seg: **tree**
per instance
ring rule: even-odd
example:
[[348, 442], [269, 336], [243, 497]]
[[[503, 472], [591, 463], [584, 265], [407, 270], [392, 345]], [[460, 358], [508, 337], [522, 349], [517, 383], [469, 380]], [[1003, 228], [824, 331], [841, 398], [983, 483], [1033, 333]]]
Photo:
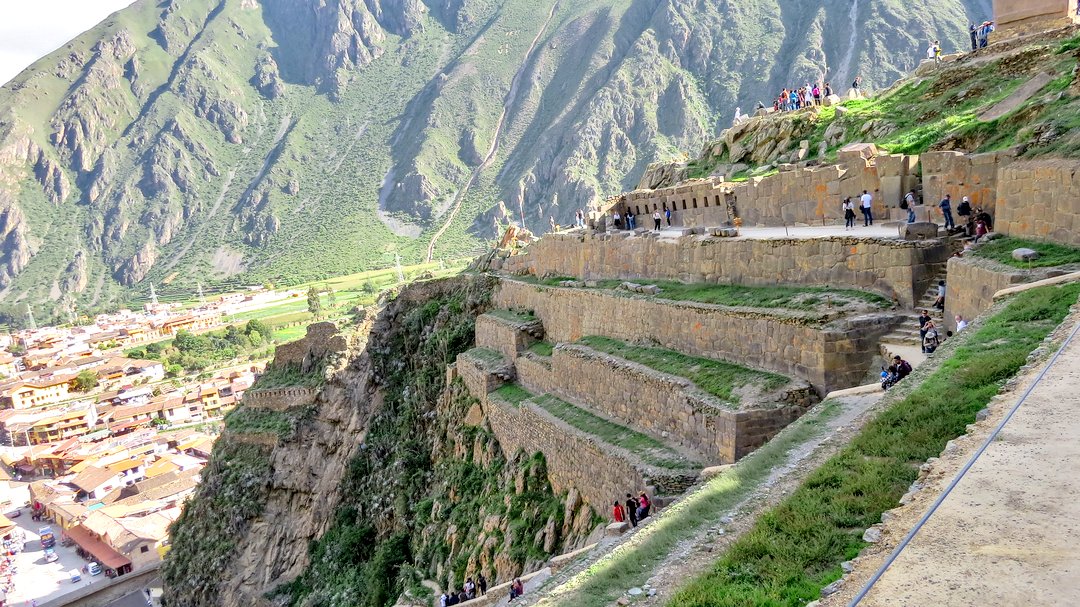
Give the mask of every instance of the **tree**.
[[96, 372], [89, 370], [84, 370], [76, 376], [73, 382], [75, 389], [80, 392], [87, 392], [98, 386], [98, 378]]
[[373, 281], [369, 280], [364, 282], [361, 288], [363, 293], [369, 295], [373, 295], [377, 293], [377, 289]]
[[308, 311], [317, 318], [321, 311], [321, 302], [318, 289], [314, 286], [313, 286], [308, 289], [307, 297]]

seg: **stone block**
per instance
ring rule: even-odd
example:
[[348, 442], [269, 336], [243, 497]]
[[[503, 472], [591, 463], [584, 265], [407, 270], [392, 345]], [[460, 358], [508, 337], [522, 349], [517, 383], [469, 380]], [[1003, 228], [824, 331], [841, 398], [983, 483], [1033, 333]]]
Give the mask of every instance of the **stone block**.
[[1014, 260], [1021, 261], [1033, 261], [1039, 258], [1039, 253], [1033, 249], [1025, 248], [1017, 248], [1012, 251], [1011, 255]]
[[700, 476], [703, 481], [707, 481], [717, 477], [733, 467], [733, 464], [726, 464], [728, 465], [712, 466], [703, 469]]
[[618, 537], [630, 530], [630, 524], [627, 522], [616, 522], [608, 525], [605, 529], [605, 535], [611, 537]]
[[[827, 107], [837, 106], [843, 101], [839, 95], [834, 94], [828, 96], [824, 98], [824, 106]], [[837, 108], [838, 115], [841, 108]], [[848, 108], [842, 108], [846, 112]]]

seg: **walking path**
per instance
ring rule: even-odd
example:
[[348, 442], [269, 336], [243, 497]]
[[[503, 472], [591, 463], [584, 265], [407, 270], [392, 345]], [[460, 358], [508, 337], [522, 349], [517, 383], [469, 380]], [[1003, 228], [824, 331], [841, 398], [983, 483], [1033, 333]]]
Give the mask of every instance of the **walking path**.
[[[1080, 496], [1077, 480], [1080, 467], [1080, 397], [1075, 390], [1080, 378], [1080, 336], [1063, 351], [1002, 430], [862, 600], [860, 607], [1023, 605], [1075, 605], [1080, 594]], [[979, 424], [971, 435], [953, 442], [932, 469], [927, 488], [919, 492], [913, 506], [898, 511], [885, 529], [883, 544], [895, 546], [929, 507], [1021, 396], [1020, 389], [992, 404], [992, 418]], [[846, 605], [884, 559], [884, 552], [859, 563], [844, 591], [822, 603], [831, 607]], [[1019, 385], [1027, 388], [1041, 369], [1032, 370]]]

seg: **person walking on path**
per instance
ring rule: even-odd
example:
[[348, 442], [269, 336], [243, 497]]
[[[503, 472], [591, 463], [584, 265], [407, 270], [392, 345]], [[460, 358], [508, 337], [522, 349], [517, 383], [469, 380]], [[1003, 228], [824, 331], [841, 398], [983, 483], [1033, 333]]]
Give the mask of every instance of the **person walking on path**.
[[639, 506], [639, 520], [648, 517], [650, 513], [651, 503], [645, 491], [641, 491], [638, 498]]
[[935, 40], [933, 44], [934, 52], [934, 59], [936, 64], [940, 64], [942, 60], [942, 48], [939, 40]]
[[479, 593], [481, 596], [486, 595], [487, 587], [487, 581], [483, 574], [479, 572], [477, 579], [477, 585], [479, 589]]
[[928, 46], [926, 51], [928, 60], [934, 60], [936, 55], [935, 50], [935, 45], [932, 41]]
[[625, 506], [626, 512], [629, 517], [632, 527], [636, 527], [638, 524], [637, 512], [638, 504], [636, 499], [629, 493], [626, 496]]
[[970, 204], [970, 200], [968, 196], [964, 196], [957, 208], [957, 214], [965, 225], [965, 231], [967, 236], [972, 236], [974, 231], [974, 219], [972, 213], [972, 208]]
[[853, 229], [855, 218], [854, 203], [850, 197], [844, 199], [842, 206], [844, 212], [845, 222], [845, 230]]
[[873, 196], [865, 189], [861, 198], [861, 209], [864, 219], [864, 227], [871, 226], [873, 225], [872, 205]]
[[914, 189], [906, 194], [901, 204], [901, 208], [908, 210], [908, 216], [907, 223], [911, 224], [916, 222], [916, 216], [914, 208], [916, 202]]
[[939, 207], [941, 210], [945, 220], [945, 229], [948, 230], [955, 228], [955, 224], [952, 213], [951, 200], [951, 194], [946, 194], [945, 198], [939, 203]]
[[925, 342], [927, 331], [927, 326], [932, 324], [932, 320], [927, 310], [924, 309], [918, 319], [920, 330], [920, 343], [923, 353], [925, 353]]
[[661, 230], [661, 215], [658, 209], [653, 212], [654, 226], [654, 230], [658, 232]]
[[672, 212], [670, 208], [666, 209], [665, 210], [665, 216], [668, 228], [672, 226]]
[[971, 23], [969, 27], [970, 40], [971, 44], [971, 49], [974, 53], [978, 48], [978, 29], [974, 23]]

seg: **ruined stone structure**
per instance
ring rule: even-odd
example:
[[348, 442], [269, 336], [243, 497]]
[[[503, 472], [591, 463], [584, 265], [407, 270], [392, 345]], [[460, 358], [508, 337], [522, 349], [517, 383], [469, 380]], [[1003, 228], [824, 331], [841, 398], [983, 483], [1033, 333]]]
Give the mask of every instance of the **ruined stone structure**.
[[1077, 16], [1078, 0], [993, 0], [994, 18], [1000, 32], [1006, 35], [1038, 32], [1080, 21]]
[[850, 287], [871, 290], [909, 307], [925, 289], [929, 280], [948, 259], [949, 249], [940, 241], [907, 242], [890, 239], [863, 239], [852, 237], [804, 239], [738, 239], [689, 236], [675, 240], [654, 238], [650, 235], [631, 237], [623, 233], [597, 235], [578, 233], [547, 235], [522, 254], [508, 258], [502, 268], [508, 272], [541, 276], [572, 276], [583, 280], [615, 278], [622, 279], [645, 279], [764, 286], [782, 284]]
[[591, 334], [627, 341], [647, 338], [664, 347], [693, 355], [734, 361], [805, 380], [822, 393], [855, 385], [865, 374], [879, 337], [890, 330], [896, 318], [890, 313], [839, 319], [821, 326], [800, 317], [734, 309], [691, 302], [673, 302], [658, 298], [622, 296], [598, 290], [544, 287], [505, 279], [496, 292], [494, 304], [500, 308], [529, 310], [543, 322], [548, 340], [568, 344]]
[[999, 172], [998, 185], [998, 198], [995, 230], [1008, 235], [1046, 240], [1066, 245], [1080, 245], [1080, 182], [1077, 178], [1080, 173], [1080, 160], [1040, 160], [1018, 162], [1005, 167]]

